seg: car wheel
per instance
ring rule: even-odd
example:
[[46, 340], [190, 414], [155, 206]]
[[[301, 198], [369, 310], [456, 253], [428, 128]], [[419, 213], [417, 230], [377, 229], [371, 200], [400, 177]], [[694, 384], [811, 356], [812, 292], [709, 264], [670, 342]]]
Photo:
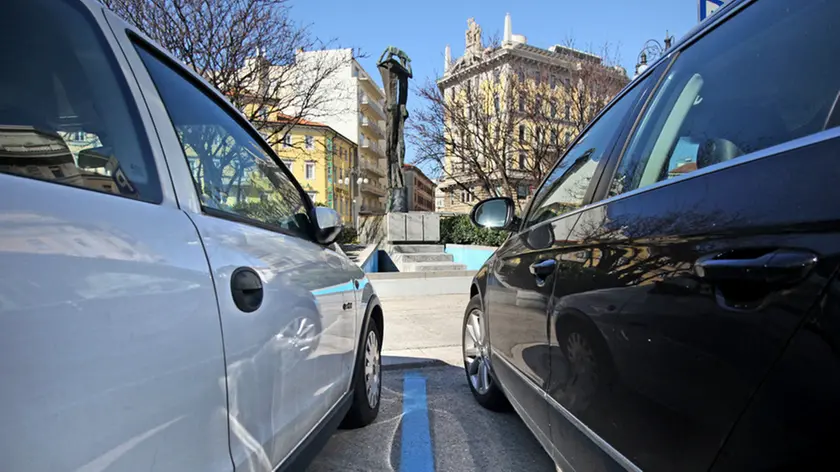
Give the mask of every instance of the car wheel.
[[462, 350], [466, 375], [471, 392], [480, 405], [490, 410], [497, 411], [504, 411], [509, 409], [510, 405], [492, 375], [489, 360], [490, 355], [489, 342], [483, 318], [483, 311], [480, 298], [477, 294], [470, 301], [465, 312], [462, 329]]
[[357, 428], [365, 426], [373, 422], [378, 414], [380, 406], [382, 381], [381, 372], [381, 332], [378, 327], [375, 320], [371, 319], [366, 332], [362, 346], [363, 351], [357, 362], [355, 373], [353, 397], [353, 403], [341, 425], [344, 428]]

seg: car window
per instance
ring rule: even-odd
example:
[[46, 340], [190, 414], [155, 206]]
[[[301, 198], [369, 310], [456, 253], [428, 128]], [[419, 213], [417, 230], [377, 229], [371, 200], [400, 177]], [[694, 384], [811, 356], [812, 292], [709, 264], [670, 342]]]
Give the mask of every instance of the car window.
[[96, 24], [80, 6], [61, 1], [34, 0], [5, 5], [0, 20], [0, 43], [7, 46], [0, 55], [0, 68], [8, 73], [0, 74], [0, 172], [44, 180], [156, 203], [162, 199], [160, 186], [147, 142], [141, 137], [143, 129], [123, 77]]
[[651, 74], [633, 87], [595, 122], [557, 164], [534, 197], [532, 205], [525, 223], [526, 227], [554, 218], [582, 206], [585, 195], [601, 159], [607, 152], [625, 117], [632, 107], [639, 95], [645, 88], [653, 75]]
[[174, 126], [190, 168], [203, 208], [210, 213], [219, 212], [246, 218], [301, 236], [308, 234], [307, 208], [302, 195], [291, 180], [257, 140], [224, 109], [179, 73], [142, 47], [136, 47], [158, 90]]
[[614, 195], [688, 173], [707, 166], [739, 158], [750, 153], [823, 130], [840, 88], [840, 66], [836, 59], [840, 53], [840, 33], [834, 23], [840, 11], [840, 2], [818, 1], [804, 3], [792, 9], [786, 0], [770, 0], [757, 3], [737, 14], [681, 53], [674, 63], [632, 139], [618, 168], [611, 190]]

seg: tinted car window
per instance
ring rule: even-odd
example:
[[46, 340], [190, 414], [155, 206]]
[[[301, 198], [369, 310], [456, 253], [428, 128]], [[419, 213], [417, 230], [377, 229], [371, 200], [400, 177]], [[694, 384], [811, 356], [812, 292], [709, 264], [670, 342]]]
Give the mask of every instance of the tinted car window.
[[840, 33], [835, 24], [840, 11], [840, 3], [827, 0], [797, 3], [795, 9], [785, 0], [764, 0], [747, 8], [683, 51], [674, 63], [632, 139], [611, 189], [613, 195], [688, 173], [707, 166], [726, 161], [825, 129], [829, 113], [840, 91], [840, 64], [836, 61], [840, 50]]
[[216, 211], [247, 218], [300, 236], [307, 235], [307, 214], [304, 198], [290, 179], [260, 144], [224, 109], [179, 73], [143, 48], [137, 47], [139, 52], [162, 98], [179, 138], [203, 207], [211, 212]]
[[598, 119], [573, 146], [555, 167], [535, 196], [525, 225], [528, 226], [551, 219], [578, 208], [583, 205], [584, 197], [601, 159], [605, 156], [625, 117], [640, 94], [645, 88], [651, 75], [628, 92]]
[[32, 0], [5, 5], [0, 20], [0, 44], [6, 45], [0, 59], [0, 131], [0, 171], [157, 203], [161, 201], [161, 192], [154, 165], [146, 141], [140, 137], [142, 127], [116, 63], [96, 24], [80, 6], [61, 1]]

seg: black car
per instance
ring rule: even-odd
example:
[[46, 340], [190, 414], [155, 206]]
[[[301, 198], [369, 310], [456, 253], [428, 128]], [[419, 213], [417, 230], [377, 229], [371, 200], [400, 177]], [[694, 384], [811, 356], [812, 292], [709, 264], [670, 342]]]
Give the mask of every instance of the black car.
[[754, 470], [835, 470], [833, 450], [840, 442], [840, 262], [840, 86], [840, 2], [833, 0], [733, 1], [672, 48], [612, 101], [559, 160], [519, 217], [508, 198], [485, 199], [472, 210], [475, 225], [507, 229], [512, 234], [475, 277], [464, 321], [464, 365], [473, 395], [485, 407], [498, 410], [511, 404], [562, 470], [729, 471]]

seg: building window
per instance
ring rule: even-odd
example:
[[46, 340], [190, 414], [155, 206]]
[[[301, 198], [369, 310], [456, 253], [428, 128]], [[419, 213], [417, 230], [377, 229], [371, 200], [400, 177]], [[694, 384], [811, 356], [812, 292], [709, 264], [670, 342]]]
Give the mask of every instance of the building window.
[[570, 105], [566, 104], [564, 108], [564, 119], [566, 120], [570, 120], [570, 112], [571, 110]]
[[556, 118], [557, 110], [556, 104], [555, 103], [551, 103], [550, 110], [550, 114], [551, 118]]
[[499, 83], [500, 81], [500, 72], [501, 74], [500, 68], [496, 68], [493, 72], [494, 81], [495, 83]]
[[527, 166], [527, 154], [524, 152], [520, 152], [518, 158], [518, 165], [519, 169], [525, 169]]
[[538, 95], [537, 95], [535, 99], [535, 113], [539, 114], [542, 110], [542, 97]]
[[553, 75], [551, 75], [549, 80], [550, 86], [550, 87], [553, 91], [556, 87], [556, 77]]
[[473, 196], [471, 192], [467, 190], [463, 189], [462, 189], [460, 194], [461, 198], [461, 203], [472, 203], [473, 201]]
[[494, 109], [496, 114], [498, 115], [500, 112], [500, 100], [498, 94], [494, 94]]
[[283, 136], [282, 144], [283, 142], [283, 147], [287, 148], [292, 146], [292, 138], [291, 134], [287, 134]]
[[524, 112], [525, 108], [526, 98], [524, 93], [520, 93], [519, 96], [519, 103], [518, 108], [520, 112]]
[[294, 171], [293, 170], [293, 161], [291, 160], [284, 160], [286, 159], [282, 160], [283, 163], [290, 172]]
[[541, 144], [543, 140], [543, 132], [542, 128], [538, 126], [538, 127], [535, 128], [535, 140], [536, 144]]
[[555, 146], [557, 146], [559, 144], [558, 133], [556, 129], [553, 129], [551, 132], [551, 143]]
[[523, 199], [527, 198], [529, 194], [529, 190], [528, 185], [524, 184], [519, 184], [517, 187], [517, 196], [519, 199]]
[[305, 179], [308, 180], [314, 180], [315, 178], [315, 162], [309, 161], [305, 163]]
[[518, 135], [519, 137], [519, 142], [520, 144], [524, 144], [526, 131], [525, 130], [525, 125], [519, 125]]
[[570, 143], [571, 139], [571, 132], [567, 131], [564, 134], [564, 145], [568, 145]]
[[524, 71], [520, 69], [519, 71], [518, 69], [518, 78], [520, 82], [524, 82], [525, 78], [525, 76]]
[[314, 137], [310, 135], [306, 135], [305, 138], [305, 148], [310, 150], [315, 148], [314, 147]]
[[541, 85], [541, 73], [538, 69], [536, 72], [535, 70], [534, 77], [535, 85], [537, 86]]

